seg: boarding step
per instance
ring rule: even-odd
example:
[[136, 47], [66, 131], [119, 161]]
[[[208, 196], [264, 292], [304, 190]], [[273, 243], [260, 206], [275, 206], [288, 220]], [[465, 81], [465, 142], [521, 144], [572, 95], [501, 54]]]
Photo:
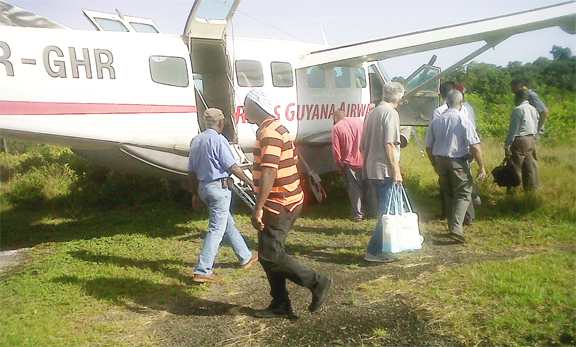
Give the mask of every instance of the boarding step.
[[[255, 195], [250, 186], [234, 175], [231, 175], [233, 182], [232, 190], [254, 211], [256, 199]], [[253, 179], [252, 170], [253, 164], [246, 156], [242, 149], [236, 144], [230, 144], [233, 152], [238, 162], [238, 166], [241, 168], [244, 173], [248, 178]]]

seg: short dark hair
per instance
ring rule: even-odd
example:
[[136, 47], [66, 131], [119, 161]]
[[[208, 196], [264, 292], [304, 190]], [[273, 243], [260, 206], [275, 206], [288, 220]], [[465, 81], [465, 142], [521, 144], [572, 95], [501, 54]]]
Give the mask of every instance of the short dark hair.
[[530, 99], [530, 94], [528, 90], [526, 89], [522, 89], [515, 93], [515, 104], [518, 105], [524, 101], [526, 101]]
[[517, 77], [512, 80], [510, 84], [513, 87], [524, 87], [528, 85], [527, 79], [521, 77]]
[[446, 98], [449, 92], [455, 89], [456, 85], [456, 83], [451, 81], [447, 81], [443, 83], [442, 83], [440, 87], [440, 95], [444, 98]]

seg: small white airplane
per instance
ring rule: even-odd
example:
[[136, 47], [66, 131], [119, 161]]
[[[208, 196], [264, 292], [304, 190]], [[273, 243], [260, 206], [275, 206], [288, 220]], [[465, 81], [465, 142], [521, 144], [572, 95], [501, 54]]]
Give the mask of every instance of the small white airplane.
[[484, 40], [485, 45], [442, 72], [431, 62], [422, 66], [406, 82], [407, 93], [399, 110], [403, 126], [428, 125], [434, 108], [439, 105], [439, 80], [451, 71], [515, 34], [556, 26], [571, 34], [576, 33], [576, 8], [575, 1], [493, 18], [334, 48], [328, 46], [285, 41], [226, 37], [226, 31], [241, 0], [196, 0], [189, 16], [183, 35], [162, 34], [152, 20], [88, 11], [83, 11], [98, 31], [72, 30], [4, 2], [0, 2], [0, 137], [27, 140], [70, 147], [77, 153], [98, 164], [120, 171], [186, 181], [188, 152], [191, 138], [205, 129], [201, 116], [207, 107], [218, 107], [231, 119], [223, 133], [234, 145], [243, 164], [248, 167], [257, 126], [247, 123], [243, 113], [243, 98], [254, 87], [264, 87], [275, 103], [275, 115], [287, 128], [313, 172], [320, 174], [335, 170], [329, 143], [335, 109], [342, 108], [351, 117], [364, 117], [381, 98], [382, 85], [388, 80], [381, 61], [393, 57]]

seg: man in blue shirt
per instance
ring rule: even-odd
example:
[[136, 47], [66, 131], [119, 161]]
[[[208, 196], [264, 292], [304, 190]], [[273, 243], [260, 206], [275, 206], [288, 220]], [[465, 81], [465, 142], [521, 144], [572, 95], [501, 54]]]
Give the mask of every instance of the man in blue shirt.
[[193, 138], [190, 149], [188, 173], [193, 195], [193, 207], [198, 210], [202, 208], [201, 200], [206, 204], [209, 210], [209, 228], [194, 273], [193, 281], [202, 283], [220, 281], [224, 277], [214, 274], [212, 269], [221, 241], [225, 236], [239, 259], [242, 268], [247, 269], [258, 260], [258, 253], [250, 251], [244, 239], [235, 226], [235, 222], [229, 210], [231, 201], [231, 191], [228, 187], [229, 174], [232, 173], [253, 188], [253, 183], [243, 172], [239, 167], [227, 139], [221, 134], [225, 124], [225, 117], [220, 109], [210, 108], [204, 113], [207, 129]]
[[446, 111], [432, 121], [427, 132], [425, 143], [428, 156], [436, 172], [439, 176], [439, 184], [444, 194], [449, 223], [449, 237], [458, 242], [462, 243], [466, 242], [463, 233], [463, 224], [466, 212], [470, 204], [473, 185], [473, 181], [468, 160], [471, 154], [479, 166], [478, 178], [483, 179], [486, 175], [479, 139], [474, 126], [470, 119], [460, 112], [463, 98], [462, 93], [457, 90], [452, 90], [447, 95], [446, 100], [448, 107]]

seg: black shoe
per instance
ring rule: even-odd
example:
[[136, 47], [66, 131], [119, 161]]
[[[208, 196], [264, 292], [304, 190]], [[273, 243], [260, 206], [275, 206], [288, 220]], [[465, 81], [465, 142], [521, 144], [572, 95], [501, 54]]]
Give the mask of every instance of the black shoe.
[[262, 318], [282, 318], [295, 319], [299, 318], [293, 313], [290, 303], [285, 303], [280, 305], [276, 305], [272, 302], [266, 309], [260, 310], [254, 310], [255, 317]]
[[319, 282], [317, 286], [312, 291], [312, 301], [309, 307], [309, 312], [314, 312], [318, 310], [324, 303], [330, 288], [332, 281], [331, 277], [325, 276], [320, 276]]
[[454, 233], [450, 233], [449, 232], [448, 237], [460, 243], [466, 243], [466, 239], [461, 235], [459, 235]]

